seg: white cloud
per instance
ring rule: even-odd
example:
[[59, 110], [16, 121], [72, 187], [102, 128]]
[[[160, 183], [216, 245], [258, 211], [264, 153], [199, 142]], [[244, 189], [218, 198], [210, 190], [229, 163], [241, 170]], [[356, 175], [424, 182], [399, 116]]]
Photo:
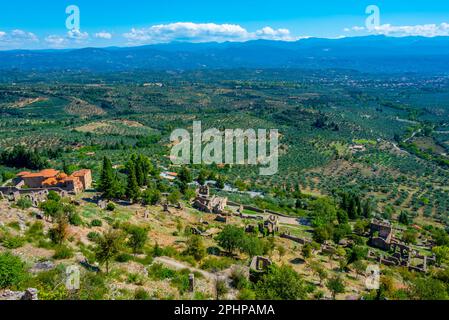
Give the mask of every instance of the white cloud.
[[124, 37], [128, 39], [131, 43], [166, 43], [174, 41], [199, 42], [206, 42], [245, 41], [259, 39], [282, 40], [291, 41], [299, 39], [291, 36], [290, 31], [286, 29], [274, 29], [269, 26], [255, 32], [250, 32], [239, 25], [231, 24], [200, 23], [182, 22], [176, 23], [156, 25], [146, 28], [138, 29], [134, 28], [129, 32], [124, 34]]
[[54, 48], [63, 48], [72, 47], [81, 44], [85, 44], [89, 38], [89, 34], [86, 32], [82, 32], [76, 29], [68, 31], [66, 35], [50, 35], [45, 38], [45, 42], [47, 43], [49, 47]]
[[46, 43], [51, 47], [56, 48], [61, 48], [65, 46], [68, 42], [68, 40], [64, 37], [62, 37], [58, 35], [50, 35], [45, 38]]
[[97, 33], [95, 35], [96, 38], [103, 39], [112, 39], [112, 34], [104, 31]]
[[344, 31], [347, 32], [360, 32], [365, 31], [372, 34], [377, 34], [381, 35], [401, 37], [406, 36], [421, 36], [426, 37], [445, 36], [449, 36], [449, 23], [444, 22], [440, 24], [427, 24], [423, 25], [403, 26], [396, 26], [389, 24], [385, 24], [375, 27], [371, 30], [364, 27], [355, 26], [351, 28], [345, 28]]
[[276, 30], [270, 27], [265, 27], [260, 30], [256, 31], [256, 37], [261, 39], [274, 40], [293, 41], [299, 39], [293, 37], [288, 29], [278, 29]]
[[88, 39], [89, 35], [87, 32], [81, 32], [81, 31], [77, 29], [74, 29], [67, 32], [67, 36], [70, 40], [71, 39], [78, 41], [82, 41]]
[[10, 32], [6, 32], [0, 31], [0, 40], [5, 42], [16, 43], [37, 42], [39, 41], [38, 37], [33, 33], [18, 29], [15, 29]]

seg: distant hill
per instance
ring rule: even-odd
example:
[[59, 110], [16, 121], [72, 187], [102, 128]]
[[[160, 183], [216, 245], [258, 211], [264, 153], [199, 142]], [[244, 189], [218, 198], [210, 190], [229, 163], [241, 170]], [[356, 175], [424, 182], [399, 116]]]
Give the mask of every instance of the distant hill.
[[408, 37], [398, 38], [382, 36], [370, 36], [333, 39], [310, 38], [292, 42], [258, 40], [241, 43], [176, 43], [120, 48], [115, 47], [105, 48], [88, 48], [72, 50], [59, 50], [29, 51], [21, 50], [0, 52], [0, 70], [34, 70], [38, 71], [53, 70], [84, 70], [96, 72], [134, 70], [170, 70], [260, 68], [337, 68], [352, 69], [364, 72], [394, 73], [398, 72], [449, 73], [449, 37], [426, 38], [422, 37]]

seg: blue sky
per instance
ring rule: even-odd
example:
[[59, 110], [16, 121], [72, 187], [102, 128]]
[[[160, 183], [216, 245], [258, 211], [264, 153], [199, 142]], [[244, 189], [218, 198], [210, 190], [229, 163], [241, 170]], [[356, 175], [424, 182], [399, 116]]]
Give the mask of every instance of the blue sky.
[[[208, 0], [166, 0], [162, 1], [146, 0], [89, 0], [56, 1], [52, 0], [3, 0], [0, 6], [0, 49], [66, 48], [92, 46], [102, 47], [115, 45], [122, 46], [169, 42], [174, 41], [202, 42], [213, 41], [244, 41], [256, 39], [267, 39], [293, 41], [306, 37], [327, 37], [331, 38], [372, 34], [385, 34], [391, 36], [420, 35], [426, 36], [449, 35], [449, 1], [416, 1], [394, 0], [369, 1], [361, 0], [317, 0], [313, 1], [287, 0], [268, 1], [264, 0]], [[71, 5], [76, 5], [80, 11], [80, 29], [69, 30], [66, 26], [66, 8]], [[380, 24], [369, 30], [364, 25], [368, 16], [365, 12], [368, 5], [376, 5], [380, 11]]]

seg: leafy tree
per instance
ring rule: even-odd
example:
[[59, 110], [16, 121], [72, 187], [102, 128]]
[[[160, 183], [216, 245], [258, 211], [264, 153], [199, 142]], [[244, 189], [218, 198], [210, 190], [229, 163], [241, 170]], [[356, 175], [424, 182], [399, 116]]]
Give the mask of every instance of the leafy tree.
[[328, 280], [326, 286], [332, 294], [332, 298], [335, 300], [336, 299], [336, 295], [345, 292], [345, 286], [341, 278], [337, 276], [334, 277]]
[[245, 234], [244, 230], [235, 226], [231, 225], [227, 225], [223, 230], [217, 237], [216, 239], [219, 245], [223, 248], [230, 254], [231, 254], [237, 249], [241, 247], [243, 242], [245, 238]]
[[203, 170], [200, 170], [199, 175], [197, 179], [197, 181], [200, 185], [204, 186], [206, 182], [208, 175], [207, 171]]
[[145, 205], [155, 205], [159, 203], [162, 197], [162, 196], [159, 190], [155, 189], [148, 189], [143, 193], [142, 198]]
[[449, 262], [449, 247], [447, 246], [440, 246], [432, 248], [432, 251], [435, 255], [437, 264], [440, 265]]
[[49, 230], [49, 235], [51, 239], [54, 243], [59, 245], [63, 243], [67, 237], [68, 235], [68, 230], [69, 222], [68, 217], [64, 215], [61, 215], [57, 217], [56, 225], [55, 223], [55, 227]]
[[356, 245], [350, 250], [348, 259], [348, 263], [352, 263], [357, 261], [362, 260], [366, 258], [368, 253], [368, 248], [364, 246], [358, 246]]
[[167, 198], [167, 200], [170, 204], [175, 205], [179, 203], [181, 199], [181, 194], [178, 190], [174, 190]]
[[103, 192], [103, 197], [107, 199], [113, 199], [117, 197], [119, 193], [119, 189], [120, 189], [118, 180], [114, 173], [110, 159], [105, 156], [103, 160], [103, 165], [99, 184], [98, 189]]
[[343, 239], [347, 236], [351, 234], [352, 230], [350, 225], [347, 223], [345, 224], [340, 224], [336, 227], [334, 228], [333, 233], [333, 241], [337, 244]]
[[404, 225], [409, 225], [411, 223], [410, 218], [407, 212], [405, 211], [401, 211], [401, 212], [398, 219], [399, 222]]
[[11, 253], [6, 252], [4, 253], [0, 253], [0, 289], [4, 289], [12, 287], [17, 286], [27, 277], [27, 273], [25, 267], [25, 263], [18, 257], [11, 254]]
[[415, 300], [431, 300], [429, 301], [438, 300], [448, 300], [449, 296], [445, 285], [442, 281], [429, 277], [424, 278], [420, 277], [412, 281], [410, 292], [410, 296]]
[[203, 241], [201, 237], [196, 235], [193, 235], [188, 238], [187, 243], [187, 247], [184, 253], [187, 255], [194, 256], [195, 260], [199, 261], [203, 259], [207, 254]]
[[247, 254], [251, 258], [255, 257], [253, 256], [258, 256], [263, 254], [264, 250], [264, 243], [258, 237], [252, 236], [246, 236], [242, 242], [242, 251]]
[[95, 249], [95, 256], [98, 261], [102, 264], [106, 264], [106, 273], [109, 274], [109, 265], [110, 261], [116, 257], [120, 253], [123, 236], [121, 232], [116, 230], [110, 230], [98, 238], [97, 242], [97, 246]]
[[304, 260], [305, 260], [309, 259], [312, 255], [312, 248], [310, 244], [306, 243], [302, 248], [302, 253]]
[[219, 189], [223, 189], [225, 186], [226, 179], [225, 178], [223, 175], [219, 175], [217, 178], [216, 183], [216, 187]]
[[322, 225], [315, 228], [313, 237], [315, 241], [319, 243], [323, 243], [328, 240], [332, 239], [334, 230], [333, 224], [329, 223], [328, 224]]
[[146, 244], [148, 240], [148, 233], [146, 229], [141, 227], [136, 226], [132, 226], [127, 229], [128, 236], [129, 236], [127, 244], [133, 251], [134, 254], [136, 254], [142, 250]]
[[360, 260], [358, 260], [354, 262], [353, 265], [355, 271], [359, 276], [364, 274], [365, 273], [367, 268], [367, 264], [364, 262]]
[[314, 261], [310, 263], [310, 267], [313, 273], [317, 276], [318, 276], [320, 281], [320, 285], [322, 285], [323, 281], [328, 278], [328, 274], [326, 270], [322, 264], [318, 262]]
[[191, 188], [187, 188], [184, 193], [184, 200], [189, 201], [196, 197], [196, 192], [195, 190]]
[[333, 223], [337, 218], [337, 209], [335, 203], [329, 198], [321, 198], [316, 200], [312, 204], [312, 213], [313, 225], [316, 227], [321, 227]]
[[284, 265], [279, 267], [275, 265], [269, 267], [267, 274], [262, 276], [261, 280], [256, 283], [256, 295], [258, 300], [305, 300], [307, 293], [303, 280], [299, 274], [297, 273], [289, 266]]
[[190, 171], [187, 167], [183, 166], [178, 174], [178, 179], [182, 182], [188, 184], [192, 182], [193, 180], [192, 175]]
[[129, 200], [133, 202], [139, 199], [140, 195], [140, 189], [137, 181], [136, 174], [136, 169], [135, 165], [133, 161], [129, 161], [127, 164], [128, 175], [127, 182], [126, 192], [126, 196]]
[[4, 150], [0, 155], [0, 164], [10, 167], [15, 168], [26, 168], [34, 170], [41, 170], [48, 167], [48, 161], [43, 157], [37, 151], [29, 150], [21, 145], [20, 146], [16, 146], [10, 151]]

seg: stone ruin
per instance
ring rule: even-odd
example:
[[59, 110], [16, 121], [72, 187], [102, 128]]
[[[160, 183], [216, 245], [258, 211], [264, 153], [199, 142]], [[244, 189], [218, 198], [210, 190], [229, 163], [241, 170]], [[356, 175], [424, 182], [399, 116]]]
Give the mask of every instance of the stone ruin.
[[390, 249], [390, 245], [393, 237], [393, 230], [391, 224], [388, 222], [384, 222], [376, 220], [373, 220], [370, 225], [370, 237], [369, 244], [373, 247], [378, 248], [382, 250], [386, 250], [386, 251]]
[[30, 288], [23, 292], [6, 290], [7, 291], [0, 292], [0, 300], [6, 301], [19, 300], [34, 301], [39, 300], [38, 297], [38, 290], [33, 288]]
[[285, 232], [280, 235], [281, 238], [287, 239], [292, 241], [303, 245], [312, 241], [305, 238], [302, 238], [291, 235], [291, 233], [289, 232]]
[[272, 264], [271, 260], [267, 258], [259, 256], [257, 256], [252, 259], [250, 266], [250, 278], [253, 280], [257, 280], [258, 275], [265, 273]]
[[277, 232], [279, 232], [279, 219], [278, 217], [274, 215], [270, 215], [268, 219], [264, 222], [263, 226], [269, 235], [273, 235]]
[[218, 215], [215, 219], [216, 222], [227, 223], [228, 220], [227, 217], [220, 215]]
[[267, 258], [261, 257], [262, 256], [257, 256], [253, 258], [252, 261], [250, 265], [250, 269], [253, 271], [261, 272], [265, 272], [270, 265], [271, 267], [272, 262]]
[[228, 202], [228, 198], [219, 197], [215, 196], [210, 196], [210, 190], [208, 186], [200, 186], [197, 191], [197, 195], [193, 203], [194, 208], [201, 211], [208, 213], [225, 214], [225, 209]]

